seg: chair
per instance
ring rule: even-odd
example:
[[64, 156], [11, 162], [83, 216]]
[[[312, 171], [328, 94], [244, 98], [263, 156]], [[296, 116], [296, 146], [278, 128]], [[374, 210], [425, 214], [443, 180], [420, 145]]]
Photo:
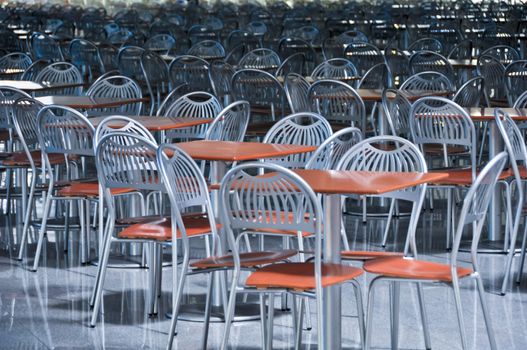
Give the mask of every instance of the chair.
[[[42, 69], [35, 78], [35, 82], [46, 84], [61, 84], [65, 85], [72, 84], [82, 84], [83, 82], [82, 76], [77, 67], [70, 63], [66, 62], [57, 62], [49, 65]], [[73, 86], [53, 90], [54, 94], [59, 95], [80, 95], [82, 91], [82, 86]]]
[[275, 76], [280, 77], [284, 77], [290, 73], [295, 73], [303, 75], [305, 71], [306, 58], [304, 53], [297, 53], [288, 57], [284, 60], [282, 62], [275, 72]]
[[34, 60], [44, 59], [50, 61], [65, 61], [59, 44], [56, 40], [49, 36], [43, 33], [33, 33], [30, 40], [31, 44], [31, 49], [32, 55]]
[[510, 106], [523, 92], [527, 90], [527, 60], [520, 60], [511, 63], [505, 67], [505, 81], [507, 88], [507, 98]]
[[422, 38], [420, 39], [415, 41], [408, 46], [408, 51], [412, 53], [425, 50], [440, 53], [443, 51], [443, 47], [440, 41], [434, 38]]
[[145, 43], [143, 48], [159, 54], [169, 54], [171, 50], [175, 47], [176, 43], [175, 39], [172, 35], [168, 34], [157, 34], [148, 39]]
[[391, 89], [385, 89], [382, 94], [382, 102], [383, 114], [386, 119], [392, 135], [405, 138], [411, 140], [410, 119], [410, 114], [411, 104], [406, 96], [401, 90]]
[[463, 107], [478, 107], [482, 106], [486, 107], [490, 106], [490, 102], [486, 92], [485, 85], [485, 80], [482, 76], [478, 76], [469, 80], [461, 86], [455, 94], [452, 99], [454, 102]]
[[243, 141], [250, 117], [250, 104], [246, 101], [236, 101], [225, 107], [214, 119], [207, 129], [205, 136], [205, 140], [232, 141], [239, 142]]
[[205, 40], [199, 42], [195, 44], [188, 50], [187, 55], [191, 55], [205, 59], [221, 59], [225, 57], [225, 50], [222, 45], [218, 42], [213, 40]]
[[[359, 76], [354, 65], [348, 60], [340, 58], [335, 58], [323, 62], [315, 68], [311, 74], [311, 76], [314, 80], [321, 79], [340, 79], [345, 80]], [[354, 86], [358, 85], [352, 79], [349, 84]]]
[[447, 77], [452, 81], [454, 81], [454, 70], [452, 66], [449, 61], [445, 57], [440, 54], [433, 51], [418, 51], [412, 54], [409, 62], [412, 74], [428, 71], [433, 71], [441, 73]]
[[474, 47], [473, 46], [473, 42], [469, 39], [465, 39], [456, 44], [449, 53], [447, 57], [449, 59], [471, 59], [473, 56]]
[[154, 143], [157, 143], [152, 133], [147, 129], [139, 122], [135, 120], [125, 116], [114, 115], [106, 117], [100, 122], [95, 130], [94, 139], [94, 144], [98, 144], [103, 137], [109, 134], [112, 134], [117, 132], [133, 134], [141, 137]]
[[520, 56], [517, 50], [510, 46], [506, 45], [496, 45], [485, 50], [481, 52], [480, 57], [485, 56], [490, 56], [496, 59], [504, 65], [506, 65], [512, 62], [519, 60]]
[[345, 83], [334, 80], [320, 80], [311, 85], [308, 91], [308, 98], [312, 106], [312, 110], [328, 119], [329, 122], [338, 125], [353, 126], [358, 127], [365, 135], [366, 129], [366, 112], [364, 103], [361, 98], [355, 90]]
[[307, 72], [311, 72], [317, 64], [318, 60], [318, 56], [312, 45], [312, 43], [298, 37], [285, 37], [280, 39], [278, 43], [278, 47], [277, 52], [283, 60], [285, 60], [290, 57], [294, 55], [303, 54], [305, 62], [305, 68]]
[[[322, 261], [322, 209], [318, 198], [308, 185], [294, 173], [275, 164], [261, 163], [245, 163], [230, 170], [222, 181], [220, 188], [221, 214], [230, 249], [234, 258], [234, 264], [222, 346], [222, 350], [227, 348], [237, 295], [247, 289], [251, 292], [261, 293], [261, 311], [265, 308], [265, 294], [269, 294], [268, 330], [262, 333], [262, 343], [266, 349], [272, 348], [273, 326], [274, 294], [288, 292], [302, 292], [301, 296], [315, 297], [317, 306], [318, 344], [323, 344], [323, 329], [325, 321], [322, 316], [324, 309], [322, 296], [323, 288], [351, 281], [356, 293], [360, 323], [361, 309], [360, 288], [355, 279], [361, 274], [361, 270], [353, 267], [339, 264], [327, 265]], [[251, 232], [259, 230], [285, 230], [293, 232], [303, 232], [314, 237], [314, 261], [293, 263], [272, 263], [257, 270], [248, 277], [242, 290], [240, 283], [240, 273], [243, 265], [241, 260], [238, 241], [247, 231]], [[301, 298], [299, 315], [303, 314], [304, 303]], [[270, 174], [265, 177], [254, 176], [255, 171], [258, 175], [264, 172]], [[297, 328], [297, 339], [299, 344], [301, 329]], [[300, 318], [296, 326], [301, 327], [302, 322]], [[293, 304], [296, 305], [296, 297], [293, 293]], [[331, 273], [333, 279], [326, 278]]]
[[482, 76], [485, 80], [485, 88], [492, 106], [498, 106], [503, 105], [507, 100], [507, 91], [505, 79], [505, 68], [501, 62], [497, 58], [487, 55], [482, 55], [478, 58], [477, 67], [478, 75]]
[[25, 70], [20, 79], [23, 80], [34, 81], [39, 72], [49, 64], [49, 61], [42, 59], [34, 61], [26, 70]]
[[389, 66], [385, 63], [378, 63], [366, 71], [363, 75], [359, 82], [358, 87], [360, 89], [377, 89], [382, 90], [393, 86], [393, 81], [391, 72]]
[[206, 40], [218, 40], [218, 33], [213, 30], [209, 26], [197, 24], [192, 26], [188, 30], [187, 35], [190, 42], [191, 46], [196, 44], [201, 41]]
[[310, 85], [308, 81], [301, 75], [294, 73], [290, 73], [285, 76], [284, 90], [289, 104], [290, 109], [293, 113], [304, 112], [311, 112], [311, 104], [308, 98], [308, 92]]
[[[451, 255], [451, 262], [447, 264], [420, 260], [415, 256], [411, 257], [396, 257], [370, 260], [365, 263], [363, 268], [368, 272], [377, 275], [370, 284], [369, 289], [365, 349], [369, 350], [372, 336], [372, 326], [375, 289], [381, 281], [388, 281], [395, 283], [394, 287], [396, 291], [393, 300], [393, 312], [398, 315], [399, 283], [408, 281], [422, 283], [431, 282], [447, 284], [453, 288], [463, 349], [468, 349], [459, 286], [460, 280], [466, 278], [472, 278], [476, 280], [477, 288], [483, 312], [491, 349], [497, 349], [487, 307], [484, 298], [484, 287], [478, 270], [477, 249], [486, 214], [495, 186], [507, 159], [506, 153], [500, 153], [483, 169], [474, 182], [464, 199], [458, 223]], [[459, 267], [458, 262], [458, 253], [465, 226], [470, 224], [474, 227], [471, 249], [471, 267]], [[415, 232], [410, 232], [409, 242], [415, 241]], [[396, 347], [397, 343], [391, 345]]]
[[117, 57], [117, 61], [118, 69], [121, 75], [125, 76], [141, 84], [145, 82], [146, 78], [143, 72], [141, 61], [142, 56], [145, 50], [143, 48], [136, 46], [122, 46], [119, 50]]
[[527, 91], [525, 91], [517, 98], [513, 105], [513, 108], [527, 108]]
[[373, 45], [366, 42], [353, 42], [344, 47], [344, 57], [352, 62], [357, 69], [359, 75], [362, 76], [372, 67], [378, 64], [384, 63], [386, 62], [384, 56], [377, 47]]
[[143, 76], [145, 77], [149, 95], [150, 95], [150, 115], [154, 115], [155, 111], [160, 107], [162, 101], [169, 92], [171, 87], [170, 77], [168, 67], [164, 60], [160, 56], [153, 52], [146, 50], [142, 53], [140, 62]]
[[187, 83], [183, 83], [172, 89], [172, 90], [164, 99], [161, 104], [158, 108], [156, 112], [156, 116], [164, 116], [168, 107], [173, 104], [176, 100], [185, 95], [193, 91]]
[[93, 43], [87, 40], [81, 39], [75, 39], [70, 42], [69, 51], [71, 57], [71, 61], [81, 72], [86, 82], [92, 82], [101, 74], [105, 73], [105, 69], [98, 47]]
[[231, 79], [235, 72], [235, 68], [228, 63], [218, 60], [211, 62], [209, 70], [209, 77], [212, 88], [213, 94], [226, 106], [231, 102], [232, 98], [232, 94]]
[[[0, 70], [18, 69], [22, 70], [26, 70], [32, 64], [32, 60], [27, 54], [20, 52], [14, 52], [16, 53], [11, 53], [1, 57], [0, 60]], [[20, 77], [22, 74], [20, 72]]]
[[[192, 92], [182, 96], [171, 104], [164, 107], [163, 110], [163, 115], [166, 117], [172, 117], [176, 118], [180, 117], [203, 118], [213, 119], [219, 114], [222, 109], [220, 102], [212, 95], [206, 92]], [[207, 128], [206, 124], [198, 126], [167, 131], [165, 135], [167, 140], [179, 139], [203, 139], [205, 136]]]
[[238, 64], [238, 67], [242, 69], [257, 69], [265, 71], [274, 73], [281, 63], [280, 57], [274, 51], [264, 48], [253, 50], [244, 55]]
[[[90, 86], [86, 93], [86, 95], [93, 97], [119, 98], [126, 99], [142, 99], [143, 95], [139, 86], [135, 81], [125, 76], [111, 76], [100, 80], [99, 80]], [[90, 114], [93, 115], [104, 113], [106, 115], [110, 114], [129, 115], [140, 115], [142, 108], [142, 102], [135, 102], [116, 107], [110, 107], [99, 110], [95, 109], [90, 110]]]
[[252, 113], [262, 115], [262, 122], [272, 122], [285, 116], [286, 100], [284, 89], [278, 80], [271, 74], [262, 70], [250, 69], [243, 69], [237, 71], [233, 76], [231, 82], [233, 96], [235, 100], [243, 100], [248, 101], [251, 105], [251, 109]]
[[423, 72], [415, 74], [411, 76], [400, 85], [400, 90], [407, 91], [430, 91], [437, 92], [454, 91], [454, 87], [452, 83], [449, 78], [442, 74], [438, 72]]
[[210, 82], [208, 74], [209, 70], [209, 63], [206, 61], [198, 57], [187, 55], [181, 55], [183, 56], [178, 56], [169, 64], [169, 71], [172, 82], [175, 86], [185, 83], [189, 84], [190, 88], [195, 91], [206, 91], [210, 92], [211, 90]]

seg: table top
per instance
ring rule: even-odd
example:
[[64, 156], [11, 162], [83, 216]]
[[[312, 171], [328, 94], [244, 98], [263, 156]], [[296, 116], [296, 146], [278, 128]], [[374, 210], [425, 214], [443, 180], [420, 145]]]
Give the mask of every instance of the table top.
[[176, 145], [185, 151], [193, 158], [198, 160], [221, 161], [231, 162], [240, 161], [245, 161], [269, 158], [281, 157], [289, 155], [311, 152], [317, 149], [315, 146], [307, 146], [283, 144], [271, 144], [252, 142], [209, 141], [207, 140], [194, 141], [178, 143]]
[[0, 86], [5, 86], [18, 89], [27, 92], [45, 91], [49, 90], [67, 88], [77, 87], [86, 85], [83, 83], [70, 83], [66, 84], [62, 83], [59, 84], [55, 83], [37, 83], [32, 81], [22, 80], [0, 80]]
[[[343, 77], [336, 77], [328, 78], [320, 77], [304, 76], [304, 78], [307, 82], [312, 83], [316, 82], [318, 80], [328, 79], [342, 81], [344, 82], [349, 81], [354, 81], [359, 80], [363, 77], [359, 76]], [[278, 76], [277, 79], [282, 85], [285, 81], [285, 77], [283, 76]]]
[[[409, 101], [414, 101], [422, 97], [431, 96], [446, 96], [451, 94], [453, 92], [447, 91], [434, 91], [416, 90], [414, 91], [406, 90], [402, 92], [405, 94]], [[378, 89], [355, 89], [361, 98], [365, 101], [373, 101], [378, 102], [382, 101], [382, 90]]]
[[449, 63], [451, 64], [453, 68], [473, 68], [477, 67], [477, 59], [448, 59]]
[[351, 171], [323, 170], [316, 170], [300, 169], [293, 171], [298, 175], [317, 193], [330, 194], [347, 194], [370, 195], [377, 195], [403, 189], [410, 187], [443, 179], [449, 176], [444, 173], [390, 172]]
[[[475, 108], [464, 108], [466, 110], [473, 120], [490, 121], [495, 119], [494, 115], [496, 108], [481, 108], [477, 107]], [[513, 120], [522, 121], [527, 121], [527, 108], [499, 108], [510, 116]]]
[[0, 69], [0, 75], [6, 76], [13, 75], [19, 75], [25, 72], [25, 69], [19, 68], [6, 68], [4, 69]]
[[73, 96], [61, 95], [59, 96], [47, 96], [37, 97], [36, 99], [45, 105], [60, 105], [80, 109], [108, 108], [121, 106], [122, 105], [141, 102], [146, 102], [147, 98], [135, 98], [131, 99], [111, 98], [102, 97], [80, 96]]
[[[210, 123], [215, 119], [209, 118], [200, 118], [180, 117], [172, 118], [160, 116], [126, 116], [140, 123], [152, 132], [162, 131], [190, 127]], [[96, 127], [107, 117], [99, 116], [101, 117], [89, 117], [90, 122]], [[117, 128], [123, 127], [126, 123], [117, 121], [107, 125]]]

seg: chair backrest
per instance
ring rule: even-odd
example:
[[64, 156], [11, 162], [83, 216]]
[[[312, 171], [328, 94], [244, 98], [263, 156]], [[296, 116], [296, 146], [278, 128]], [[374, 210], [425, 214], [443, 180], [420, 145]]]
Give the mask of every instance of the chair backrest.
[[427, 71], [429, 72], [423, 72], [412, 75], [408, 79], [404, 81], [400, 87], [401, 90], [405, 90], [410, 91], [414, 90], [421, 91], [453, 91], [454, 87], [450, 79], [441, 73], [437, 72]]
[[129, 45], [120, 48], [117, 55], [117, 59], [118, 69], [122, 76], [126, 76], [139, 82], [144, 82], [146, 78], [143, 73], [141, 65], [141, 61], [142, 55], [145, 50], [141, 47]]
[[271, 74], [262, 70], [252, 69], [243, 69], [238, 71], [233, 75], [231, 83], [234, 100], [244, 100], [249, 102], [253, 111], [258, 107], [267, 107], [271, 108], [271, 120], [282, 118], [285, 114], [286, 95], [281, 83]]
[[328, 121], [358, 127], [365, 134], [366, 124], [366, 112], [364, 102], [358, 93], [351, 87], [347, 84], [336, 80], [320, 80], [311, 85], [308, 91], [308, 97], [312, 106], [312, 110], [325, 117]]
[[150, 97], [150, 114], [152, 115], [159, 107], [163, 98], [167, 95], [170, 90], [171, 84], [168, 66], [162, 57], [151, 51], [146, 50], [141, 54], [140, 64], [143, 74], [146, 79], [147, 86]]
[[94, 43], [84, 39], [75, 39], [71, 41], [69, 48], [69, 53], [73, 64], [78, 67], [83, 74], [90, 82], [95, 80], [97, 77], [105, 72], [105, 68], [98, 48]]
[[11, 53], [4, 56], [0, 58], [0, 69], [21, 69], [25, 70], [32, 64], [32, 60], [27, 54], [20, 52], [14, 52], [16, 53]]
[[214, 40], [205, 40], [199, 42], [195, 44], [187, 51], [187, 55], [191, 55], [205, 59], [220, 59], [225, 57], [225, 50], [222, 45], [218, 42]]
[[[98, 81], [91, 85], [86, 94], [87, 95], [93, 97], [121, 98], [124, 99], [138, 99], [142, 98], [142, 93], [138, 84], [130, 78], [125, 76], [111, 76]], [[118, 107], [106, 108], [99, 110], [94, 109], [90, 111], [90, 114], [104, 113], [106, 115], [110, 114], [129, 115], [139, 115], [141, 112], [142, 102], [136, 102], [123, 105]]]
[[275, 72], [275, 76], [280, 77], [284, 77], [288, 74], [291, 73], [304, 74], [305, 71], [304, 68], [306, 61], [306, 57], [304, 53], [300, 52], [291, 55], [284, 60], [283, 60], [281, 64]]
[[310, 102], [308, 98], [308, 92], [310, 85], [308, 81], [301, 75], [294, 73], [290, 73], [285, 76], [284, 88], [289, 105], [290, 108], [293, 113], [304, 112], [311, 112], [311, 106]]
[[176, 41], [172, 35], [168, 34], [158, 34], [149, 38], [145, 43], [143, 47], [151, 51], [155, 52], [159, 54], [168, 54], [172, 48], [174, 48]]
[[236, 101], [226, 107], [216, 116], [214, 120], [209, 126], [205, 135], [205, 140], [235, 141], [239, 142], [243, 141], [249, 120], [250, 116], [250, 104], [246, 101]]
[[505, 80], [505, 68], [501, 62], [496, 58], [492, 56], [488, 55], [482, 55], [478, 58], [477, 65], [477, 70], [478, 74], [484, 77], [486, 83], [485, 86], [488, 95], [491, 100], [497, 100], [506, 99], [507, 91]]
[[205, 215], [209, 221], [212, 235], [217, 236], [217, 226], [215, 220], [215, 216], [211, 204], [210, 197], [206, 181], [199, 167], [192, 158], [181, 149], [175, 145], [162, 144], [157, 150], [157, 165], [164, 185], [164, 190], [167, 194], [170, 202], [172, 222], [172, 232], [178, 232], [183, 243], [184, 250], [188, 251], [189, 247], [187, 231], [182, 218], [185, 213], [197, 213], [201, 216]]
[[388, 65], [393, 76], [394, 81], [398, 86], [409, 77], [411, 73], [409, 66], [409, 59], [407, 55], [402, 51], [398, 49], [390, 47], [385, 48], [385, 58]]
[[482, 76], [478, 76], [469, 80], [462, 85], [458, 90], [452, 99], [455, 102], [459, 105], [463, 107], [478, 107], [482, 106], [486, 107], [490, 107], [490, 103], [485, 86], [485, 80]]
[[39, 150], [40, 146], [38, 134], [38, 130], [37, 115], [39, 111], [43, 106], [41, 103], [34, 99], [29, 97], [23, 97], [16, 100], [14, 104], [15, 116], [13, 119], [13, 123], [20, 142], [33, 171], [37, 170], [36, 169], [34, 160], [30, 151]]
[[35, 81], [35, 79], [38, 74], [43, 69], [49, 64], [49, 61], [45, 59], [40, 59], [35, 61], [27, 68], [25, 70], [21, 77], [21, 80]]
[[[308, 146], [319, 146], [328, 138], [332, 135], [332, 131], [331, 126], [323, 116], [307, 112], [300, 112], [286, 117], [276, 122], [270, 130], [266, 134], [263, 140], [264, 143], [287, 144], [294, 144]], [[274, 163], [289, 168], [303, 168], [312, 154], [312, 151], [307, 153], [296, 154], [278, 158], [267, 159], [264, 161]]]
[[124, 132], [138, 135], [142, 137], [155, 143], [156, 141], [154, 137], [151, 132], [147, 129], [139, 122], [135, 120], [125, 116], [114, 115], [106, 117], [100, 122], [95, 130], [94, 139], [95, 147], [99, 142], [105, 135], [117, 132]]
[[5, 86], [0, 86], [0, 128], [5, 129], [11, 129], [13, 126], [13, 121], [15, 113], [14, 104], [18, 99], [23, 98], [30, 98], [31, 96], [23, 91], [13, 88]]
[[189, 55], [181, 55], [183, 56], [178, 56], [169, 64], [169, 71], [172, 83], [176, 86], [185, 83], [189, 84], [194, 91], [211, 91], [209, 76], [208, 74], [209, 70], [209, 63], [206, 61], [198, 57]]
[[157, 116], [164, 116], [168, 107], [172, 105], [176, 100], [185, 95], [191, 92], [193, 92], [189, 84], [185, 83], [181, 83], [181, 84], [172, 89], [172, 90], [163, 100], [157, 110], [156, 113]]
[[[341, 58], [335, 58], [323, 62], [316, 67], [311, 74], [312, 79], [341, 79], [357, 77], [358, 75], [356, 67], [349, 60]], [[349, 85], [356, 86], [358, 81], [352, 81]]]
[[517, 50], [510, 46], [506, 45], [496, 45], [485, 50], [481, 52], [480, 56], [490, 56], [494, 58], [504, 65], [506, 65], [512, 62], [520, 59], [520, 56]]
[[358, 84], [358, 88], [363, 89], [381, 89], [389, 88], [393, 86], [393, 80], [391, 72], [389, 67], [385, 62], [379, 63], [373, 66], [365, 72]]
[[511, 106], [517, 98], [525, 91], [527, 91], [527, 60], [520, 60], [510, 63], [505, 69], [505, 80], [507, 88], [507, 98]]
[[[64, 85], [71, 84], [79, 84], [83, 82], [82, 76], [77, 67], [70, 63], [66, 62], [57, 62], [49, 65], [42, 69], [35, 78], [35, 81], [39, 83], [64, 84]], [[67, 87], [59, 89], [54, 89], [53, 93], [57, 95], [80, 95], [82, 91], [82, 86]]]
[[318, 60], [318, 55], [311, 43], [301, 38], [297, 37], [282, 37], [278, 43], [278, 47], [277, 52], [283, 60], [285, 60], [290, 57], [297, 54], [302, 54], [304, 57], [304, 64], [306, 72], [311, 72], [314, 68]]
[[232, 95], [231, 80], [236, 70], [230, 64], [223, 61], [218, 60], [211, 63], [209, 71], [209, 77], [212, 88], [214, 95], [227, 106], [232, 99]]
[[31, 44], [31, 50], [34, 60], [43, 59], [54, 61], [63, 61], [64, 59], [58, 42], [50, 36], [46, 34], [37, 32], [32, 35], [30, 40]]
[[408, 46], [408, 51], [413, 52], [415, 52], [425, 50], [441, 53], [443, 49], [443, 46], [439, 40], [434, 38], [422, 38], [420, 39], [415, 41]]
[[450, 52], [447, 57], [449, 59], [471, 59], [473, 56], [473, 43], [471, 40], [467, 39], [459, 42], [454, 46]]
[[[163, 113], [165, 117], [172, 117], [176, 118], [181, 117], [204, 118], [214, 118], [219, 114], [222, 109], [220, 102], [216, 98], [216, 97], [206, 92], [191, 92], [180, 97], [170, 105], [166, 106]], [[204, 138], [207, 128], [207, 124], [193, 127], [176, 130], [167, 131], [165, 136], [169, 139], [179, 139]]]
[[257, 69], [266, 71], [274, 73], [281, 63], [280, 58], [277, 53], [269, 49], [264, 48], [260, 48], [251, 51], [244, 55], [240, 61], [238, 66], [243, 69]]
[[344, 57], [352, 62], [357, 69], [358, 73], [362, 76], [372, 67], [378, 64], [385, 63], [384, 55], [380, 51], [377, 47], [373, 45], [366, 42], [354, 42], [347, 45], [344, 50]]
[[475, 179], [476, 169], [476, 141], [475, 128], [471, 118], [463, 108], [450, 100], [440, 97], [423, 97], [415, 102], [412, 106], [410, 113], [410, 126], [413, 140], [421, 149], [424, 153], [424, 146], [430, 144], [441, 145], [443, 149], [443, 167], [447, 167], [451, 166], [449, 161], [448, 146], [460, 146], [466, 149], [470, 158], [470, 165], [472, 172], [472, 178]]
[[349, 149], [362, 140], [362, 132], [360, 129], [353, 127], [347, 127], [336, 132], [324, 141], [311, 156], [305, 166], [306, 169], [334, 169], [341, 158]]
[[451, 255], [451, 270], [453, 274], [457, 271], [457, 258], [462, 238], [466, 225], [472, 224], [474, 229], [470, 231], [472, 235], [471, 254], [471, 260], [474, 271], [478, 273], [478, 247], [488, 208], [491, 200], [499, 177], [507, 161], [507, 152], [501, 152], [492, 159], [480, 172], [465, 196], [458, 220], [457, 228], [454, 237]]
[[428, 71], [433, 71], [441, 73], [447, 77], [452, 81], [454, 81], [454, 71], [452, 66], [447, 58], [436, 52], [432, 51], [422, 50], [424, 51], [418, 51], [412, 54], [409, 62], [412, 74]]
[[517, 98], [513, 105], [514, 108], [527, 108], [527, 91], [525, 91]]
[[411, 104], [403, 92], [395, 89], [384, 89], [382, 96], [382, 104], [383, 112], [389, 127], [392, 135], [401, 137], [411, 139], [410, 122], [410, 114]]

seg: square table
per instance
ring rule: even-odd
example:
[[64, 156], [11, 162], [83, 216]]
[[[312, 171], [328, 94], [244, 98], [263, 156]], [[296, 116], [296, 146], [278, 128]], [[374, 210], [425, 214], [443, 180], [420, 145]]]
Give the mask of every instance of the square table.
[[117, 98], [105, 97], [77, 96], [58, 95], [56, 96], [44, 96], [35, 98], [44, 105], [59, 105], [77, 109], [92, 109], [105, 108], [118, 107], [123, 105], [148, 101], [148, 98]]
[[[172, 117], [156, 116], [126, 116], [129, 118], [142, 124], [145, 128], [151, 132], [157, 132], [170, 130], [195, 126], [212, 123], [214, 119], [208, 118]], [[96, 117], [88, 117], [89, 120], [95, 128], [105, 119], [108, 117], [104, 116], [98, 116]], [[107, 125], [117, 128], [122, 127], [126, 124], [123, 122], [115, 121]]]
[[[321, 170], [294, 170], [315, 192], [323, 195], [324, 205], [324, 223], [323, 227], [324, 233], [323, 247], [324, 263], [341, 263], [341, 240], [340, 229], [342, 212], [341, 203], [341, 195], [378, 195], [444, 179], [449, 175], [442, 173], [384, 172]], [[324, 349], [341, 349], [341, 285], [326, 288], [324, 300], [324, 318], [327, 322], [324, 331]]]

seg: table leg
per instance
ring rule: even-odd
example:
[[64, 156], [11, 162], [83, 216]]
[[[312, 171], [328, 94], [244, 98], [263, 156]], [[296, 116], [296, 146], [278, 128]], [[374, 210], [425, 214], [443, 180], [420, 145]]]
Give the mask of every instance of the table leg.
[[[340, 263], [341, 259], [340, 250], [341, 239], [340, 230], [342, 212], [340, 195], [324, 195], [324, 230], [323, 251], [325, 263]], [[341, 349], [341, 285], [329, 287], [324, 289], [324, 313], [323, 318], [325, 322], [324, 329], [324, 349], [333, 349], [331, 350]]]
[[[496, 187], [490, 205], [488, 219], [488, 239], [492, 242], [501, 238], [501, 191], [499, 187]], [[503, 140], [495, 122], [491, 121], [489, 124], [489, 157], [490, 159], [494, 158], [497, 154], [503, 150]]]

